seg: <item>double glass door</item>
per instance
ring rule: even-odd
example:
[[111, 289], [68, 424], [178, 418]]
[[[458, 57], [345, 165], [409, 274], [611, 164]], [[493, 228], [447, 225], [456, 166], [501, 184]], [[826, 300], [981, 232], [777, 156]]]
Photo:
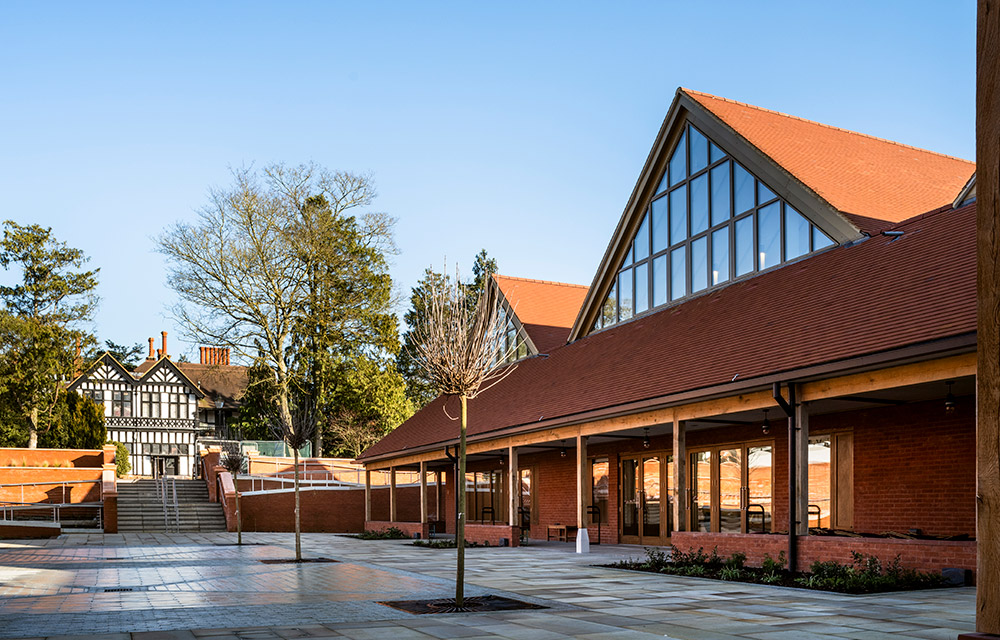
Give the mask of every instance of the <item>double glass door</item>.
[[627, 544], [665, 544], [672, 529], [672, 503], [668, 493], [673, 483], [669, 475], [672, 471], [670, 466], [671, 456], [657, 453], [644, 455], [623, 459], [621, 465], [621, 542]]
[[772, 496], [773, 475], [772, 470], [773, 445], [769, 443], [746, 443], [738, 445], [713, 448], [690, 453], [690, 529], [694, 531], [733, 533], [771, 531], [773, 511]]

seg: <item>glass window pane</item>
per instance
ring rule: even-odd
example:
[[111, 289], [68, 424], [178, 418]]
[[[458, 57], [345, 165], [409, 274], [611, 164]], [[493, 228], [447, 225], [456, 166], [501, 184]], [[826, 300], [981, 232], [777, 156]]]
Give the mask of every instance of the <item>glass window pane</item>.
[[618, 314], [619, 320], [623, 321], [632, 317], [633, 313], [632, 274], [632, 270], [628, 269], [620, 273], [618, 277], [618, 287], [619, 295]]
[[622, 266], [626, 266], [633, 263], [633, 258], [635, 246], [634, 238], [633, 241], [630, 245], [627, 251], [623, 260]]
[[670, 186], [674, 186], [679, 182], [687, 177], [686, 146], [686, 133], [681, 136], [673, 155], [670, 160], [669, 165]]
[[613, 283], [611, 287], [602, 309], [601, 327], [605, 327], [613, 325], [616, 321], [617, 291], [616, 283]]
[[659, 306], [666, 303], [667, 299], [667, 257], [664, 255], [653, 259], [653, 271], [652, 275], [653, 281], [653, 306]]
[[714, 144], [715, 143], [710, 143], [710, 160], [712, 164], [724, 158], [725, 156], [725, 152]]
[[649, 263], [645, 262], [636, 266], [635, 271], [635, 312], [640, 313], [646, 311], [649, 307], [648, 278], [648, 269]]
[[651, 214], [652, 236], [652, 252], [655, 253], [661, 251], [667, 247], [667, 198], [660, 198], [652, 203]]
[[704, 174], [691, 181], [690, 186], [691, 196], [690, 201], [691, 205], [691, 234], [695, 235], [702, 232], [708, 228], [708, 176]]
[[712, 233], [712, 285], [718, 284], [729, 280], [729, 227], [727, 226]]
[[751, 215], [736, 221], [735, 228], [736, 276], [742, 276], [754, 270], [753, 243], [753, 216]]
[[739, 533], [742, 529], [741, 499], [742, 481], [742, 449], [727, 449], [719, 452], [719, 531], [725, 533]]
[[690, 134], [690, 156], [691, 162], [690, 173], [695, 173], [708, 165], [708, 156], [707, 139], [695, 128], [691, 127], [689, 130]]
[[796, 258], [809, 252], [809, 232], [810, 224], [804, 217], [791, 207], [787, 205], [785, 207], [784, 229], [785, 239], [785, 260]]
[[665, 191], [669, 186], [669, 168], [664, 173], [654, 195], [657, 195]]
[[633, 243], [634, 249], [634, 260], [637, 262], [643, 260], [649, 256], [649, 217], [647, 213], [640, 225]]
[[675, 300], [686, 295], [686, 256], [685, 247], [681, 246], [671, 252], [671, 285], [670, 296], [671, 300]]
[[747, 532], [771, 532], [772, 512], [772, 446], [760, 446], [748, 448], [747, 470], [749, 497], [747, 512]]
[[758, 211], [758, 269], [762, 270], [777, 265], [780, 261], [780, 203], [776, 202], [763, 208]]
[[[809, 439], [808, 450], [808, 472], [809, 504], [811, 508], [809, 515], [809, 527], [829, 527], [831, 510], [831, 436], [822, 436]], [[817, 515], [815, 507], [819, 507]]]
[[670, 194], [670, 246], [687, 239], [687, 212], [686, 189], [682, 187], [674, 190]]
[[711, 209], [711, 224], [714, 226], [723, 222], [729, 218], [730, 214], [730, 196], [729, 163], [725, 163], [712, 169], [711, 174], [711, 194], [712, 198]]
[[746, 211], [754, 207], [754, 180], [752, 176], [738, 164], [734, 164], [734, 192], [735, 214], [737, 215]]
[[691, 243], [692, 292], [696, 292], [704, 289], [708, 287], [707, 266], [707, 237], [701, 237]]
[[828, 237], [820, 230], [814, 226], [812, 228], [812, 250], [817, 250], [833, 245], [833, 240]]
[[759, 180], [757, 183], [758, 205], [766, 203], [776, 198], [776, 195], [761, 182]]

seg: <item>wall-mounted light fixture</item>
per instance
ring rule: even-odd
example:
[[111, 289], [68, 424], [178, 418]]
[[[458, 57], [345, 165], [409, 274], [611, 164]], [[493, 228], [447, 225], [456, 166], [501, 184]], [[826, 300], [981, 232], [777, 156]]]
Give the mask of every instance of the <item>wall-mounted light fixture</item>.
[[769, 435], [771, 431], [771, 426], [768, 417], [768, 413], [769, 409], [763, 409], [764, 414], [764, 418], [762, 426], [762, 433], [765, 435]]
[[561, 447], [559, 453], [560, 457], [564, 458], [567, 456], [567, 452], [566, 447]]
[[945, 399], [945, 412], [949, 414], [956, 412], [957, 403], [955, 398], [952, 392], [952, 386], [954, 383], [954, 381], [945, 381], [948, 386], [948, 392]]
[[644, 430], [643, 447], [647, 449], [650, 447], [650, 441], [648, 433], [648, 428], [647, 426]]

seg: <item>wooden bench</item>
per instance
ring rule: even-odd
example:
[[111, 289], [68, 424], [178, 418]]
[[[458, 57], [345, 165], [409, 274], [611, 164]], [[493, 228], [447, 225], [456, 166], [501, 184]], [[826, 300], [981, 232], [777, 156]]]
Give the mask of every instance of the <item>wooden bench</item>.
[[550, 541], [554, 538], [558, 541], [563, 542], [575, 542], [577, 534], [578, 527], [569, 525], [554, 524], [552, 525], [548, 525], [547, 532], [547, 540]]

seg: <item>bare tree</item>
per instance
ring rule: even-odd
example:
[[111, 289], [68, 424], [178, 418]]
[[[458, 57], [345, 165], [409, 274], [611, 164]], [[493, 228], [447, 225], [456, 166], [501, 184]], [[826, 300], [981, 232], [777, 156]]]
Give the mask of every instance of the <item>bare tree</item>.
[[423, 302], [426, 314], [413, 329], [414, 357], [437, 392], [442, 395], [458, 397], [460, 404], [460, 426], [456, 488], [458, 499], [456, 522], [457, 573], [456, 578], [456, 607], [464, 605], [464, 572], [465, 492], [461, 489], [465, 478], [466, 460], [467, 407], [469, 401], [510, 374], [516, 365], [503, 365], [508, 355], [505, 349], [506, 318], [500, 307], [498, 297], [491, 287], [485, 287], [472, 303], [469, 298], [468, 289], [457, 275], [453, 281], [431, 282], [424, 293]]
[[225, 441], [222, 445], [222, 456], [221, 463], [224, 468], [232, 474], [236, 494], [235, 498], [236, 502], [236, 517], [238, 545], [242, 545], [242, 519], [240, 505], [240, 492], [238, 484], [238, 475], [242, 473], [243, 467], [247, 460], [247, 456], [242, 449], [241, 443], [237, 441]]
[[318, 426], [317, 415], [315, 409], [307, 399], [299, 399], [291, 402], [287, 407], [287, 411], [278, 410], [273, 413], [270, 420], [272, 432], [293, 450], [294, 476], [294, 510], [295, 532], [295, 562], [301, 562], [300, 494], [299, 450], [312, 441]]
[[[311, 311], [309, 301], [318, 263], [348, 282], [353, 278], [351, 258], [329, 247], [328, 235], [318, 239], [315, 200], [321, 196], [325, 204], [322, 210], [326, 224], [356, 225], [355, 242], [377, 252], [392, 252], [392, 218], [381, 213], [366, 213], [356, 221], [350, 215], [355, 209], [369, 205], [376, 195], [370, 177], [343, 172], [331, 172], [313, 165], [290, 167], [278, 164], [256, 171], [250, 168], [233, 170], [234, 183], [230, 188], [210, 190], [208, 203], [200, 212], [200, 221], [174, 225], [158, 238], [159, 250], [170, 262], [168, 281], [181, 300], [172, 310], [185, 336], [196, 341], [229, 347], [246, 360], [261, 359], [274, 373], [277, 400], [285, 422], [289, 421], [289, 398], [295, 383], [290, 361], [296, 332]], [[356, 316], [344, 311], [344, 326], [353, 327]], [[354, 305], [368, 309], [352, 298]]]
[[385, 431], [376, 419], [363, 416], [349, 409], [342, 409], [329, 422], [329, 430], [339, 443], [342, 451], [356, 458], [365, 450], [379, 441], [385, 435]]

